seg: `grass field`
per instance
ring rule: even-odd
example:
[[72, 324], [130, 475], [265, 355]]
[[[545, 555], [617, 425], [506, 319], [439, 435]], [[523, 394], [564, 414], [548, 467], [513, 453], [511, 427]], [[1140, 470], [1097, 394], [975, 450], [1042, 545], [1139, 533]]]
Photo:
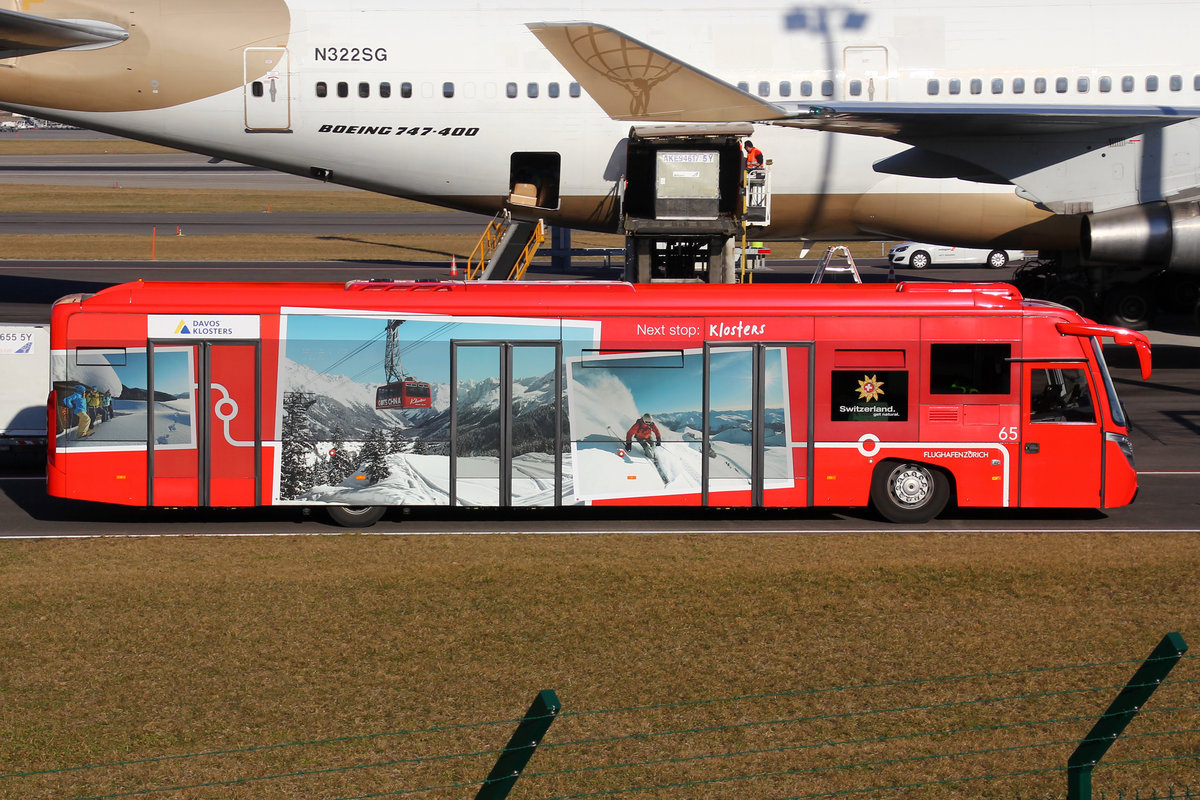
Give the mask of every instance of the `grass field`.
[[[934, 782], [879, 797], [1061, 797], [1065, 759], [1137, 665], [1153, 647], [1168, 630], [1196, 639], [1200, 586], [1200, 535], [923, 535], [883, 534], [843, 536], [491, 536], [116, 540], [0, 542], [0, 798], [122, 797], [173, 786], [209, 785], [148, 795], [176, 798], [334, 798], [394, 796], [441, 785], [419, 797], [469, 797], [536, 692], [554, 688], [566, 708], [529, 768], [544, 775], [523, 778], [513, 797], [626, 796], [664, 798], [779, 798]], [[1097, 769], [1094, 784], [1109, 791], [1198, 784], [1200, 743], [1196, 660], [1188, 657], [1129, 733], [1175, 732], [1120, 741], [1105, 760], [1144, 762]], [[913, 684], [915, 680], [976, 674], [987, 677]], [[137, 761], [93, 770], [61, 769]]]

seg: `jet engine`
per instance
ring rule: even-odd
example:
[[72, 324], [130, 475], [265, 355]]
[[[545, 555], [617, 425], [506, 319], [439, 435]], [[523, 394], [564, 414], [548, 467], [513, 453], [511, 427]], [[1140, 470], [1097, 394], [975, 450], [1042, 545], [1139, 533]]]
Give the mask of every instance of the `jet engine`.
[[1085, 215], [1082, 224], [1082, 250], [1084, 257], [1095, 261], [1134, 265], [1160, 265], [1191, 272], [1200, 272], [1200, 202], [1165, 203], [1156, 202]]

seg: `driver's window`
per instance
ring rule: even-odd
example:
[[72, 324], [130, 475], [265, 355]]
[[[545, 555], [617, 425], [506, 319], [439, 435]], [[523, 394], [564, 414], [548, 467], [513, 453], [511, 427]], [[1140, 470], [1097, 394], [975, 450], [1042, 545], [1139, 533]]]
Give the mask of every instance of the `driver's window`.
[[1094, 406], [1088, 386], [1085, 371], [1081, 369], [1044, 368], [1031, 370], [1029, 387], [1030, 393], [1030, 421], [1034, 423], [1056, 422], [1095, 423]]

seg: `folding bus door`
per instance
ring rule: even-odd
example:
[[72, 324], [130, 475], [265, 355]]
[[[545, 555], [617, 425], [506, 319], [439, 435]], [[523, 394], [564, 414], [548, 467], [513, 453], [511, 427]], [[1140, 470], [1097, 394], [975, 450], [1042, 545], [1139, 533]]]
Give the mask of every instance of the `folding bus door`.
[[808, 345], [707, 343], [704, 350], [701, 481], [704, 506], [763, 506], [767, 489], [790, 489], [789, 499], [780, 504], [810, 505], [807, 476], [811, 470], [811, 405], [808, 401], [811, 382], [811, 349]]
[[562, 393], [561, 344], [557, 342], [459, 342], [451, 342], [451, 453], [450, 468], [451, 504], [466, 506], [549, 506], [562, 504]]
[[223, 341], [217, 342], [175, 342], [151, 342], [149, 346], [148, 407], [149, 504], [161, 506], [258, 506], [261, 495], [261, 414], [258, 400], [261, 386], [261, 360], [258, 342]]
[[1086, 362], [1024, 362], [1023, 367], [1023, 387], [1020, 465], [1020, 506], [1025, 507], [1052, 507], [1097, 508], [1101, 506], [1102, 459], [1104, 450], [1104, 435], [1094, 401], [1094, 387], [1090, 387]]

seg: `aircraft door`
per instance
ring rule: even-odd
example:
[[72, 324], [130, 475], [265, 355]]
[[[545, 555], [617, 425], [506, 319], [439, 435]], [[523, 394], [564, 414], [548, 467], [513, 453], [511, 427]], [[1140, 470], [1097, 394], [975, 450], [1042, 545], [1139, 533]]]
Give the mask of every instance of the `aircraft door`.
[[850, 99], [872, 101], [888, 101], [888, 50], [884, 47], [847, 47], [844, 52], [844, 66], [845, 72], [844, 99]]
[[245, 127], [248, 132], [277, 132], [290, 131], [289, 69], [287, 48], [271, 47], [251, 47], [244, 50], [244, 81]]

